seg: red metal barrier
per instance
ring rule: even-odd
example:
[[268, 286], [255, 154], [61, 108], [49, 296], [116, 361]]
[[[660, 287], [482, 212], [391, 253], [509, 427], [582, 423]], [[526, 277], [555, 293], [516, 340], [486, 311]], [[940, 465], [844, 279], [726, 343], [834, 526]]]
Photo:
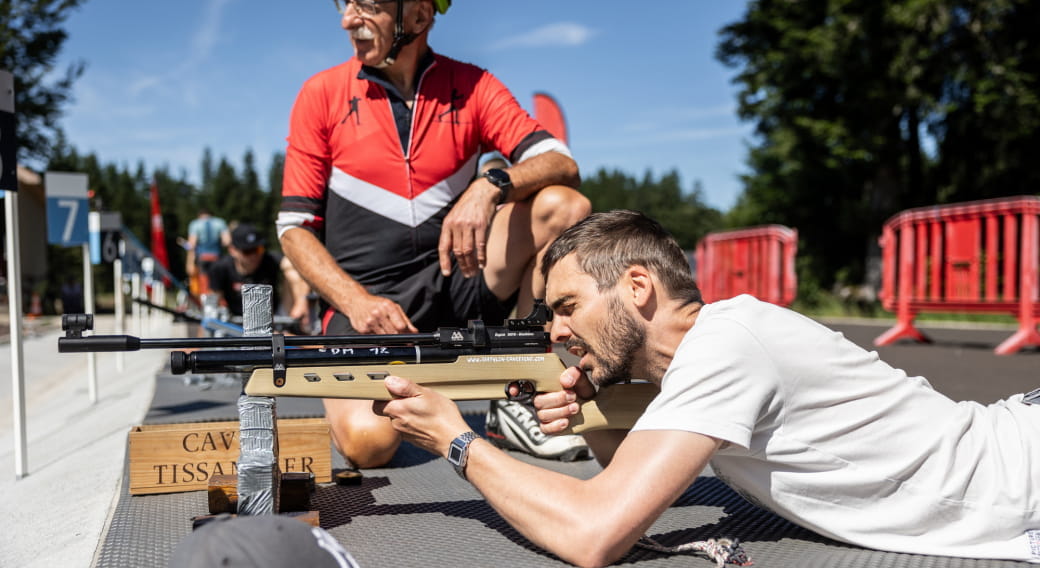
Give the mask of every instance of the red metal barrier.
[[797, 285], [794, 262], [797, 246], [797, 230], [779, 225], [768, 225], [731, 231], [710, 233], [698, 243], [696, 252], [698, 283], [705, 301], [710, 302], [730, 298], [743, 293], [750, 294], [764, 301], [786, 306], [791, 304], [795, 298]]
[[876, 346], [886, 345], [905, 337], [924, 342], [930, 340], [913, 326], [913, 320], [919, 312], [966, 312], [1009, 313], [1018, 317], [1019, 329], [995, 349], [996, 354], [1011, 354], [1028, 345], [1040, 345], [1037, 322], [1040, 311], [1038, 296], [1038, 225], [1040, 218], [1040, 196], [1017, 197], [911, 209], [897, 214], [886, 222], [879, 240], [882, 250], [882, 289], [880, 295], [884, 308], [897, 313], [897, 324], [874, 340]]

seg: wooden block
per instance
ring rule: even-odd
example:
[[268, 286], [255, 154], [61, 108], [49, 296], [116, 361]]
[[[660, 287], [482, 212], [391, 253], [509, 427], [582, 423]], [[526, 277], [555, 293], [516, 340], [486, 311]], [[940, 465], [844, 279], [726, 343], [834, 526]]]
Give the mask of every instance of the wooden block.
[[314, 527], [320, 527], [320, 515], [319, 511], [313, 510], [311, 511], [306, 511], [282, 513], [282, 515], [298, 520]]
[[359, 470], [353, 469], [346, 469], [338, 472], [334, 476], [336, 484], [343, 486], [360, 485], [363, 480], [363, 475]]
[[[298, 512], [281, 513], [282, 516], [294, 519], [314, 527], [320, 527], [320, 511], [300, 511]], [[192, 523], [192, 531], [196, 530], [207, 523], [218, 518], [230, 517], [233, 518], [239, 516], [235, 514], [218, 514], [216, 515], [204, 515], [196, 516], [191, 519]]]
[[[237, 477], [238, 443], [239, 426], [237, 421], [158, 425], [135, 426], [129, 433], [130, 483], [129, 491], [131, 495], [166, 493], [207, 489], [211, 477], [225, 475]], [[317, 484], [332, 481], [329, 428], [326, 419], [278, 419], [279, 468], [284, 472], [312, 473]]]
[[[287, 472], [282, 474], [279, 490], [279, 512], [304, 511], [310, 509], [310, 495], [315, 489], [315, 475], [309, 472]], [[210, 478], [208, 489], [208, 501], [210, 514], [231, 513], [238, 513], [238, 477], [231, 475], [215, 475]]]
[[227, 513], [237, 513], [238, 498], [237, 485], [237, 475], [215, 475], [210, 478], [208, 489], [208, 498], [209, 512], [212, 514]]
[[305, 511], [310, 509], [310, 496], [315, 487], [313, 474], [302, 472], [288, 472], [282, 474], [280, 490], [279, 512]]

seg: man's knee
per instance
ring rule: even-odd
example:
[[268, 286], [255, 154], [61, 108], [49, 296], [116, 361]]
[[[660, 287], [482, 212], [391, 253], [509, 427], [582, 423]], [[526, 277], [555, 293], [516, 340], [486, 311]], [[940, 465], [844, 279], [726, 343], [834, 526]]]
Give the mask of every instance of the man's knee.
[[591, 203], [589, 199], [576, 190], [566, 186], [550, 186], [543, 189], [536, 194], [532, 204], [532, 222], [557, 235], [587, 216], [591, 213]]
[[335, 448], [355, 466], [361, 468], [370, 468], [384, 465], [391, 460], [400, 443], [400, 435], [395, 431], [387, 418], [375, 415], [369, 408], [339, 405], [326, 405], [326, 416], [330, 426], [330, 432]]

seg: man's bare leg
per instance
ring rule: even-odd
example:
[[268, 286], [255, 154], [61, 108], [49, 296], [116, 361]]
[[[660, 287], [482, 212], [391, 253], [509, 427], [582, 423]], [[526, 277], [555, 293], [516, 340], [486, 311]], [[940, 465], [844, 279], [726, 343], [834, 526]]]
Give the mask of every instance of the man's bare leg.
[[372, 413], [372, 401], [348, 399], [324, 399], [325, 413], [330, 423], [330, 433], [335, 447], [354, 467], [361, 468], [379, 467], [390, 461], [400, 444], [401, 438], [391, 425], [390, 420]]
[[[540, 270], [540, 263], [546, 249], [562, 232], [588, 215], [591, 209], [589, 201], [577, 191], [563, 186], [550, 186], [535, 194], [531, 199], [506, 205], [499, 210], [493, 220], [488, 240], [487, 263], [483, 273], [489, 288], [500, 300], [519, 290], [515, 315], [522, 317], [530, 313], [534, 298], [544, 298], [545, 286]], [[588, 458], [590, 449], [580, 435], [547, 436], [539, 431], [537, 415], [532, 405], [517, 402], [494, 401], [490, 404], [486, 422], [487, 441], [503, 449], [520, 451], [546, 459], [569, 461]]]
[[484, 270], [485, 279], [490, 290], [500, 299], [506, 299], [519, 289], [517, 304], [517, 316], [526, 316], [532, 307], [534, 298], [544, 298], [545, 285], [540, 273], [540, 261], [546, 249], [563, 231], [590, 214], [591, 205], [588, 199], [575, 190], [564, 186], [551, 186], [541, 190], [530, 199], [505, 205], [496, 214], [492, 221], [487, 246], [487, 264]]

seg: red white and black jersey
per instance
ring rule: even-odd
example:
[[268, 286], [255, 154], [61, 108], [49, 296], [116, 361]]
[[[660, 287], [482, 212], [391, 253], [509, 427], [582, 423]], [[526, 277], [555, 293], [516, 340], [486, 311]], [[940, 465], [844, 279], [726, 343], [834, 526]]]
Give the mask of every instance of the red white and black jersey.
[[495, 150], [515, 163], [545, 151], [570, 152], [521, 108], [507, 88], [484, 69], [430, 53], [419, 70], [414, 103], [410, 111], [390, 84], [376, 71], [353, 59], [315, 75], [304, 84], [292, 110], [283, 184], [283, 200], [278, 219], [279, 236], [292, 227], [308, 228], [321, 238], [331, 255], [348, 274], [374, 292], [436, 261], [442, 220], [475, 175], [480, 155]]

